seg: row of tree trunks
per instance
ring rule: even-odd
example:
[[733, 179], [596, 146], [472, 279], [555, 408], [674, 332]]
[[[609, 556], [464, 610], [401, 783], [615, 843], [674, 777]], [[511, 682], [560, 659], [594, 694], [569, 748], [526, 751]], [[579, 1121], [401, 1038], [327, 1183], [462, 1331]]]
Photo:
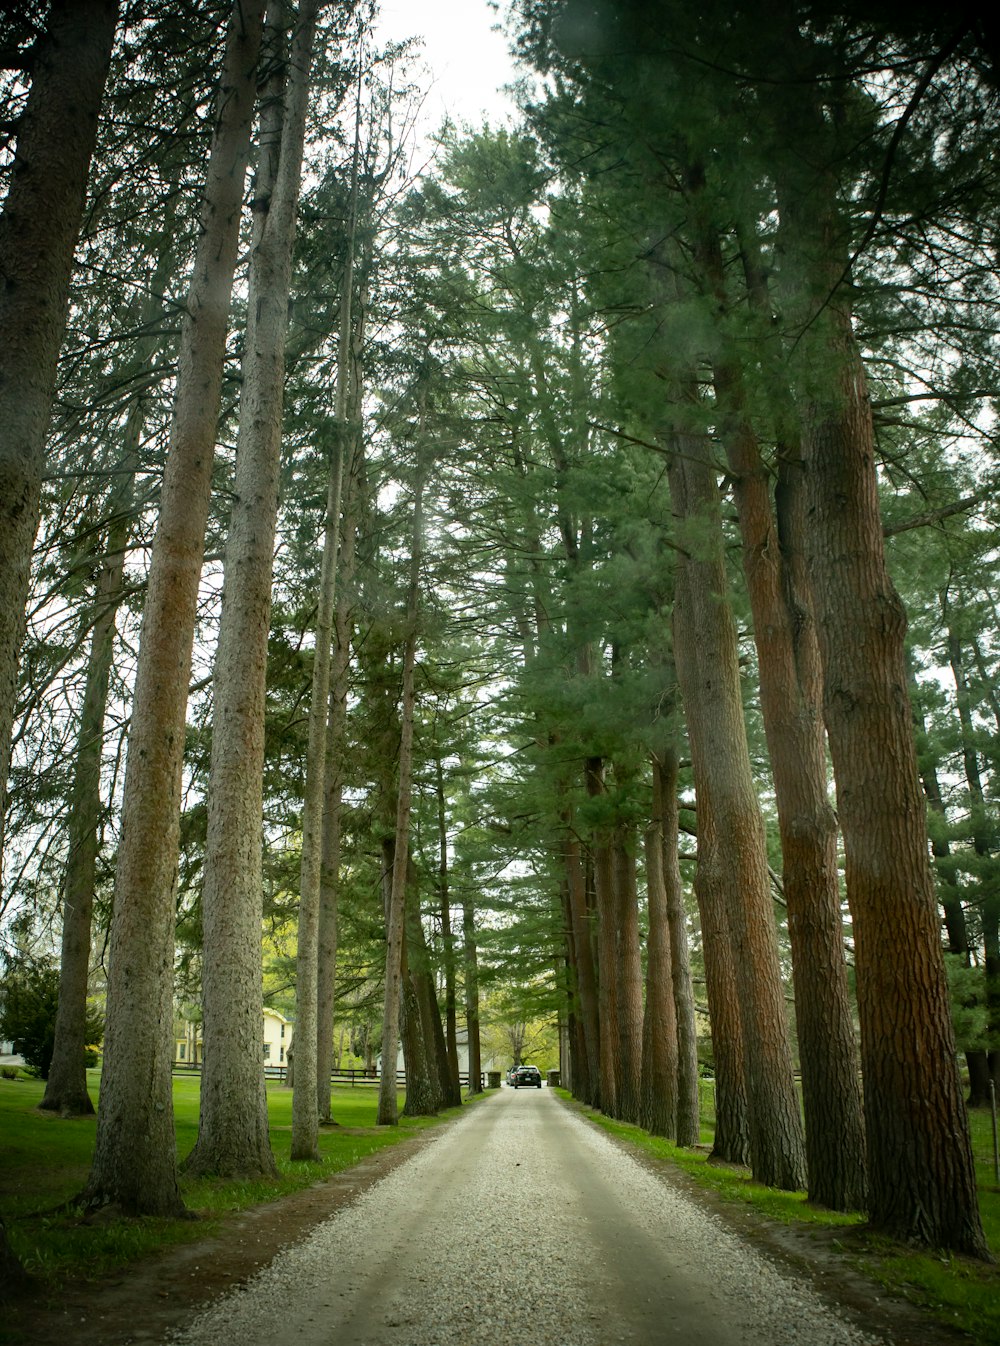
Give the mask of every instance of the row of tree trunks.
[[[777, 139], [792, 134], [805, 153], [776, 155], [775, 169], [785, 283], [781, 296], [797, 337], [789, 362], [800, 416], [806, 480], [810, 578], [823, 671], [825, 720], [833, 765], [853, 928], [867, 1144], [870, 1222], [893, 1237], [988, 1256], [979, 1213], [969, 1132], [958, 1072], [922, 794], [917, 766], [904, 651], [906, 616], [886, 568], [871, 405], [849, 304], [849, 231], [837, 205], [838, 118], [826, 107], [818, 84], [806, 95], [790, 100], [783, 91], [772, 91], [769, 106]], [[815, 55], [803, 34], [786, 22], [780, 35], [783, 58], [808, 71]]]
[[85, 1197], [92, 1204], [114, 1203], [131, 1213], [174, 1215], [184, 1209], [178, 1189], [172, 1100], [174, 912], [186, 708], [233, 276], [236, 262], [263, 18], [264, 0], [240, 0], [230, 17], [203, 202], [202, 229], [183, 318], [174, 410], [149, 576], [132, 712], [110, 942], [106, 1033], [95, 1151]]
[[[596, 804], [587, 865], [569, 812], [561, 814], [562, 899], [566, 934], [568, 1004], [567, 1036], [573, 1095], [611, 1115], [693, 1146], [699, 1139], [697, 1039], [678, 848], [677, 756], [665, 753], [671, 774], [665, 788], [656, 763], [652, 820], [645, 836], [648, 936], [645, 998], [642, 985], [635, 855], [629, 826], [611, 821], [618, 802], [606, 789], [602, 759], [587, 760], [585, 781], [591, 801]], [[624, 798], [634, 779], [617, 767], [616, 786]]]
[[703, 837], [712, 854], [713, 900], [718, 896], [729, 937], [743, 1032], [743, 1055], [749, 1111], [749, 1147], [753, 1176], [768, 1185], [795, 1191], [805, 1185], [805, 1157], [798, 1098], [794, 1082], [770, 886], [763, 822], [754, 786], [743, 717], [736, 632], [728, 602], [717, 484], [705, 435], [687, 435], [683, 447], [676, 445], [668, 470], [675, 513], [679, 518], [683, 552], [678, 567], [675, 637], [678, 678], [685, 705], [698, 809], [699, 875]]
[[836, 820], [828, 800], [819, 657], [805, 572], [803, 480], [797, 446], [790, 438], [780, 449], [779, 519], [772, 508], [767, 473], [750, 416], [740, 359], [722, 319], [728, 304], [721, 244], [710, 217], [703, 169], [696, 164], [687, 170], [687, 192], [700, 276], [721, 323], [712, 361], [720, 433], [733, 479], [758, 660], [761, 708], [773, 775], [781, 841], [783, 889], [787, 905], [806, 1131], [810, 1199], [837, 1210], [863, 1209], [865, 1198], [864, 1130], [840, 910]]

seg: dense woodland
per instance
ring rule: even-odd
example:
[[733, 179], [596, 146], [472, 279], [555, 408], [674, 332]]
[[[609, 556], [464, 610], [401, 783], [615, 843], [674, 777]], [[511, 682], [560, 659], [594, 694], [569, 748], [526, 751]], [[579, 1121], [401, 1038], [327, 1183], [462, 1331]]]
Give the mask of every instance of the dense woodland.
[[[95, 1003], [105, 1014], [97, 1142], [84, 1203], [160, 1215], [181, 1209], [170, 1097], [176, 1017], [197, 1018], [204, 1041], [200, 1131], [187, 1170], [240, 1176], [271, 1172], [260, 1042], [261, 1004], [283, 1005], [295, 1021], [293, 1158], [314, 1156], [333, 1060], [405, 1052], [408, 1112], [460, 1102], [455, 1035], [466, 1030], [476, 1078], [481, 1024], [501, 1019], [556, 1028], [564, 1080], [579, 1098], [686, 1146], [698, 1142], [698, 1070], [711, 1069], [717, 1091], [716, 1155], [897, 1237], [984, 1257], [966, 1115], [1000, 1082], [1000, 664], [997, 382], [1000, 70], [996, 23], [967, 8], [843, 1], [514, 0], [501, 16], [522, 71], [517, 125], [440, 128], [431, 160], [416, 136], [419, 46], [378, 47], [369, 0], [26, 0], [0, 16], [0, 173], [0, 762], [4, 763], [2, 949], [8, 989], [41, 964], [59, 968], [59, 1008], [44, 1107], [68, 1117], [92, 1109], [83, 1064]], [[393, 1072], [383, 1071], [379, 1121], [397, 1121]]]

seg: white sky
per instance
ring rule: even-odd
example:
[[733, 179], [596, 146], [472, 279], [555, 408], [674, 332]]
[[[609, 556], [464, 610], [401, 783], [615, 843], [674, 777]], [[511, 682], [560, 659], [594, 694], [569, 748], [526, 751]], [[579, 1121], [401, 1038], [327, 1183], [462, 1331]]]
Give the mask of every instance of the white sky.
[[401, 40], [418, 36], [424, 38], [422, 59], [431, 72], [427, 79], [430, 84], [423, 112], [424, 134], [435, 132], [447, 115], [458, 124], [469, 123], [478, 127], [486, 118], [495, 125], [505, 121], [513, 106], [500, 91], [501, 86], [514, 80], [515, 74], [502, 33], [491, 31], [498, 17], [485, 0], [386, 0], [381, 0], [377, 33], [381, 39]]

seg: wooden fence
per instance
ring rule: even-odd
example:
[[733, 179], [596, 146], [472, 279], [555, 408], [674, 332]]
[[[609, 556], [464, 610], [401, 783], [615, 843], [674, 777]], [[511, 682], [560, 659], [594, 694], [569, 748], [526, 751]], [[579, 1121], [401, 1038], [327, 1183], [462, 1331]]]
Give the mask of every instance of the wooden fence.
[[[333, 1068], [331, 1072], [331, 1084], [349, 1084], [352, 1088], [358, 1086], [380, 1086], [380, 1076], [378, 1068]], [[175, 1075], [201, 1075], [201, 1063], [174, 1060], [172, 1068]], [[265, 1063], [264, 1072], [266, 1079], [284, 1080], [287, 1073], [287, 1066]], [[405, 1089], [406, 1079], [405, 1071], [398, 1071], [396, 1076], [398, 1086]], [[469, 1087], [469, 1072], [460, 1072], [459, 1079], [461, 1087]], [[485, 1073], [480, 1073], [480, 1089], [484, 1089]]]

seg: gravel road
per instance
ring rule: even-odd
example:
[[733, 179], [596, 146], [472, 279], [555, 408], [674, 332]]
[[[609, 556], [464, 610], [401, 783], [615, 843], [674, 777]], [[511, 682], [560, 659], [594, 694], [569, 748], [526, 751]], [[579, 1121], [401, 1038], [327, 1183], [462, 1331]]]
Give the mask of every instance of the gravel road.
[[642, 1346], [885, 1346], [885, 1340], [852, 1325], [799, 1280], [772, 1264], [544, 1090], [503, 1090], [476, 1105], [421, 1151], [277, 1259], [243, 1288], [223, 1298], [169, 1340], [175, 1346], [465, 1346], [483, 1341], [508, 1346], [608, 1346], [622, 1341]]

